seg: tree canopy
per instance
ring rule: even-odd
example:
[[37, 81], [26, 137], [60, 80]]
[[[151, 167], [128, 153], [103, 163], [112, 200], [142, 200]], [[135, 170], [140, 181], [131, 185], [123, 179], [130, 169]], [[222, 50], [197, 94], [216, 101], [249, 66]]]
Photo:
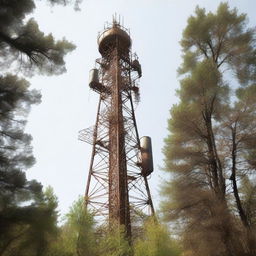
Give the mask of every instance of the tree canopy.
[[[74, 45], [65, 39], [56, 41], [52, 34], [46, 35], [40, 30], [36, 21], [31, 17], [28, 21], [26, 17], [31, 13], [35, 7], [35, 2], [32, 0], [23, 0], [17, 1], [13, 0], [9, 1], [2, 0], [0, 4], [1, 9], [0, 16], [0, 63], [1, 67], [7, 69], [14, 68], [26, 74], [32, 75], [36, 72], [41, 74], [45, 74], [49, 75], [54, 74], [60, 74], [66, 71], [64, 57], [66, 54], [74, 49]], [[48, 1], [53, 4], [64, 3], [66, 1], [59, 1]]]
[[[253, 197], [254, 176], [255, 168], [254, 162], [256, 130], [255, 115], [255, 73], [256, 69], [255, 60], [255, 30], [247, 27], [247, 18], [245, 14], [239, 14], [237, 9], [230, 9], [227, 3], [221, 3], [215, 13], [209, 12], [202, 8], [196, 7], [195, 14], [188, 18], [187, 26], [184, 30], [181, 44], [183, 51], [183, 61], [178, 71], [181, 76], [180, 88], [177, 92], [180, 102], [172, 107], [169, 122], [169, 135], [165, 141], [165, 170], [171, 173], [171, 180], [167, 181], [163, 187], [163, 194], [166, 198], [163, 208], [166, 218], [178, 220], [183, 230], [184, 247], [194, 255], [255, 255], [255, 227], [250, 220], [252, 212], [246, 207], [244, 191]], [[231, 82], [226, 78], [232, 76]]]
[[[57, 218], [57, 201], [51, 189], [47, 189], [44, 194], [41, 184], [36, 180], [27, 181], [25, 171], [35, 163], [31, 144], [32, 136], [25, 132], [26, 119], [32, 105], [41, 103], [41, 96], [39, 91], [30, 89], [30, 83], [23, 77], [37, 74], [58, 75], [66, 71], [64, 57], [76, 47], [66, 39], [56, 40], [52, 34], [46, 35], [40, 30], [36, 20], [27, 17], [32, 13], [36, 6], [34, 0], [0, 0], [0, 64], [1, 68], [0, 79], [0, 193], [0, 254], [5, 256], [12, 255], [43, 255], [47, 247], [49, 238], [56, 232]], [[77, 5], [80, 1], [49, 0], [47, 4], [60, 4], [64, 5], [70, 3]]]

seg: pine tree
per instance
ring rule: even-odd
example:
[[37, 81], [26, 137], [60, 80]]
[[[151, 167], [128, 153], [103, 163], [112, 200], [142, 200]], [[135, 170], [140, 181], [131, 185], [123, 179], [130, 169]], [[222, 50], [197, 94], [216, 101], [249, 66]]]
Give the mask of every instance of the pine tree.
[[[66, 71], [64, 57], [76, 47], [65, 39], [56, 41], [51, 34], [45, 35], [39, 28], [38, 24], [33, 18], [27, 19], [27, 16], [31, 14], [35, 7], [35, 1], [31, 0], [0, 0], [0, 64], [1, 68], [0, 79], [0, 255], [43, 255], [44, 251], [47, 246], [47, 233], [53, 231], [52, 228], [54, 220], [55, 208], [52, 206], [47, 206], [48, 202], [47, 196], [43, 194], [42, 185], [38, 182], [34, 180], [30, 181], [26, 179], [25, 171], [32, 166], [35, 162], [32, 152], [31, 139], [31, 135], [25, 133], [26, 119], [32, 105], [40, 103], [41, 99], [41, 95], [38, 91], [29, 89], [30, 83], [17, 75], [31, 76], [35, 74], [56, 75], [61, 74]], [[80, 1], [45, 0], [52, 5], [59, 4], [74, 3], [76, 6]], [[10, 73], [15, 70], [15, 75]]]
[[99, 240], [96, 236], [96, 223], [92, 214], [88, 213], [85, 208], [84, 201], [84, 197], [79, 197], [72, 205], [62, 221], [62, 226], [58, 228], [58, 234], [57, 238], [52, 240], [48, 249], [45, 256], [95, 256], [104, 255], [99, 248]]
[[[172, 107], [169, 123], [170, 135], [166, 138], [164, 151], [165, 155], [166, 171], [172, 172], [172, 179], [164, 184], [163, 193], [167, 198], [163, 206], [167, 219], [178, 219], [184, 229], [184, 240], [185, 248], [197, 255], [255, 255], [255, 248], [249, 240], [243, 236], [245, 230], [250, 230], [254, 228], [249, 224], [239, 191], [242, 187], [239, 181], [244, 174], [249, 178], [255, 167], [253, 160], [255, 152], [255, 139], [256, 131], [254, 97], [253, 91], [255, 79], [255, 30], [247, 28], [247, 19], [245, 14], [238, 14], [237, 9], [230, 9], [227, 3], [220, 3], [216, 13], [206, 13], [205, 9], [197, 7], [194, 15], [189, 18], [181, 42], [183, 50], [183, 61], [178, 73], [183, 76], [180, 84], [180, 88], [177, 92], [181, 102]], [[233, 79], [229, 84], [226, 77], [233, 73]]]
[[[58, 215], [56, 209], [58, 204], [57, 199], [53, 192], [52, 188], [48, 187], [42, 194], [40, 190], [37, 193], [37, 198], [30, 198], [33, 200], [33, 204], [22, 206], [18, 206], [14, 204], [4, 208], [0, 215], [1, 223], [1, 240], [0, 255], [9, 256], [17, 255], [21, 256], [32, 255], [44, 255], [49, 246], [49, 242], [57, 235], [57, 217]], [[31, 196], [32, 192], [26, 193]], [[23, 193], [19, 196], [24, 196], [24, 191]]]

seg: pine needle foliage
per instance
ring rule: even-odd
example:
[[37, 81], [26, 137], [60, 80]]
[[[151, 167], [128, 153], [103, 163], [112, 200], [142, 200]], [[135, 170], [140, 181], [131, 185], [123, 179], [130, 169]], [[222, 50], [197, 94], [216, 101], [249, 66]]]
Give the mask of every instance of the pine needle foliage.
[[181, 255], [181, 250], [178, 245], [178, 244], [175, 240], [171, 238], [170, 234], [166, 226], [156, 222], [155, 219], [149, 219], [145, 224], [143, 228], [144, 228], [143, 237], [140, 238], [135, 241], [134, 250], [134, 256], [177, 256]]
[[[246, 186], [242, 179], [252, 181], [255, 170], [255, 141], [256, 137], [255, 78], [256, 71], [255, 38], [255, 29], [248, 28], [246, 14], [240, 14], [236, 8], [232, 9], [225, 3], [221, 3], [215, 13], [209, 12], [202, 8], [197, 7], [194, 14], [188, 20], [187, 26], [184, 30], [181, 44], [183, 51], [183, 61], [178, 71], [181, 77], [179, 90], [177, 92], [180, 102], [172, 107], [168, 124], [169, 134], [165, 141], [164, 153], [165, 157], [165, 170], [170, 174], [170, 178], [163, 186], [162, 192], [165, 197], [163, 204], [163, 209], [166, 220], [175, 220], [179, 223], [185, 250], [192, 255], [203, 256], [236, 256], [248, 255], [253, 256], [256, 252], [254, 236], [255, 225], [249, 220], [250, 210], [245, 206], [246, 197], [241, 195]], [[227, 80], [231, 77], [231, 81]]]
[[[49, 238], [56, 233], [57, 218], [56, 213], [57, 202], [52, 190], [48, 188], [44, 194], [41, 183], [34, 180], [28, 182], [25, 171], [35, 164], [35, 160], [31, 147], [32, 136], [25, 132], [26, 120], [32, 106], [41, 102], [41, 96], [38, 90], [30, 90], [30, 84], [24, 77], [40, 74], [49, 75], [59, 75], [66, 71], [65, 64], [65, 56], [76, 47], [66, 39], [56, 40], [52, 34], [47, 35], [41, 31], [35, 19], [28, 17], [36, 7], [35, 0], [0, 0], [0, 65], [1, 69], [0, 76], [0, 256], [22, 256], [33, 255], [42, 256], [47, 249]], [[77, 3], [80, 1], [49, 0], [44, 3], [55, 4]]]

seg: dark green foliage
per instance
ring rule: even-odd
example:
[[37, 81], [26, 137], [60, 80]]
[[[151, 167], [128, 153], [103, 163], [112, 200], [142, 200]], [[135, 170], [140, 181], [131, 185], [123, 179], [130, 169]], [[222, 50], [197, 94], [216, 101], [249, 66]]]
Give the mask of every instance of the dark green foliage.
[[81, 4], [83, 0], [46, 0], [48, 1], [53, 5], [59, 4], [61, 5], [65, 5], [65, 6], [69, 4], [73, 4], [74, 5], [74, 9], [76, 10], [80, 10], [79, 6], [80, 4], [80, 2]]
[[32, 155], [30, 143], [31, 139], [30, 135], [24, 133], [24, 129], [26, 122], [26, 117], [30, 110], [31, 105], [40, 103], [40, 95], [36, 90], [29, 91], [29, 83], [25, 80], [13, 75], [8, 74], [4, 76], [0, 76], [0, 115], [1, 113], [0, 122], [0, 132], [1, 136], [0, 139], [1, 143], [0, 154], [0, 163], [1, 171], [5, 171], [8, 170], [9, 172], [17, 170], [18, 171], [28, 168], [33, 165], [34, 161], [35, 161]]
[[[0, 255], [12, 256], [15, 255], [44, 255], [46, 249], [47, 249], [50, 238], [57, 234], [57, 229], [56, 225], [57, 221], [57, 214], [56, 210], [57, 204], [57, 200], [51, 188], [47, 188], [43, 194], [40, 188], [40, 190], [33, 194], [37, 196], [36, 198], [27, 198], [34, 202], [28, 206], [12, 205], [5, 206], [3, 210], [0, 213], [1, 228], [0, 237]], [[29, 196], [33, 195], [31, 190]]]
[[14, 68], [27, 74], [32, 75], [35, 71], [44, 74], [60, 74], [65, 72], [65, 65], [64, 56], [69, 52], [74, 49], [74, 45], [64, 39], [60, 41], [56, 41], [51, 34], [47, 35], [40, 31], [37, 22], [33, 19], [25, 20], [26, 15], [32, 12], [35, 7], [34, 1], [30, 0], [13, 1], [15, 0], [8, 1], [2, 0], [0, 3], [1, 12], [0, 13], [0, 64], [2, 68]]
[[[6, 72], [18, 71], [26, 75], [43, 74], [51, 75], [65, 73], [65, 55], [74, 49], [74, 45], [64, 39], [57, 42], [51, 34], [47, 35], [40, 31], [38, 25], [34, 19], [27, 19], [27, 15], [32, 14], [36, 3], [32, 0], [0, 0], [0, 65], [1, 69], [0, 80], [0, 256], [44, 255], [50, 238], [56, 233], [57, 213], [56, 214], [57, 200], [50, 188], [43, 193], [41, 184], [34, 180], [30, 181], [26, 179], [25, 171], [35, 163], [31, 143], [32, 137], [24, 132], [27, 116], [32, 105], [40, 103], [42, 97], [38, 91], [29, 89], [29, 83], [24, 79]], [[49, 4], [66, 4], [66, 1], [45, 1]]]
[[[29, 218], [34, 216], [34, 211], [38, 211], [34, 203], [29, 206], [22, 206], [25, 202], [34, 202], [42, 198], [42, 188], [41, 184], [35, 181], [27, 181], [26, 176], [23, 170], [25, 170], [33, 165], [35, 161], [30, 144], [32, 137], [24, 132], [24, 128], [26, 123], [26, 117], [32, 104], [36, 104], [40, 102], [40, 94], [36, 91], [29, 91], [29, 83], [25, 80], [9, 74], [0, 77], [0, 96], [1, 100], [0, 107], [0, 111], [1, 115], [0, 120], [0, 139], [1, 143], [0, 154], [0, 238], [1, 244], [0, 253], [11, 241], [11, 240], [19, 234], [25, 232], [23, 227], [30, 221]], [[14, 233], [17, 229], [17, 234]], [[7, 239], [5, 244], [5, 239]]]
[[[42, 189], [41, 184], [34, 180], [28, 181], [24, 172], [28, 168], [34, 164], [35, 160], [32, 154], [32, 148], [30, 144], [32, 137], [24, 132], [26, 122], [26, 118], [32, 104], [36, 104], [40, 102], [40, 94], [34, 90], [30, 91], [28, 82], [13, 75], [9, 74], [0, 77], [0, 132], [1, 134], [0, 139], [1, 143], [0, 152], [0, 242], [0, 254], [8, 255], [7, 251], [12, 250], [9, 255], [15, 255], [15, 250], [13, 246], [19, 240], [33, 230], [39, 218], [46, 216], [48, 210], [46, 211], [36, 206], [38, 200], [43, 200]], [[28, 206], [23, 206], [25, 204]]]

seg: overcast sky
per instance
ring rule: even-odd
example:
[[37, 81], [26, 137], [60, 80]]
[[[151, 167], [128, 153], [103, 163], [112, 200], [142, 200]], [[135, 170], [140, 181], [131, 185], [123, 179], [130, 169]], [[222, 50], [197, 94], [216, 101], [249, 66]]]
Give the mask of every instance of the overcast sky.
[[[44, 186], [51, 185], [59, 199], [59, 208], [62, 214], [66, 213], [74, 200], [84, 194], [88, 172], [89, 161], [91, 154], [91, 146], [77, 139], [79, 130], [92, 126], [95, 122], [98, 95], [88, 88], [88, 72], [94, 65], [95, 59], [100, 57], [97, 47], [97, 40], [98, 32], [102, 31], [105, 21], [112, 21], [112, 15], [116, 13], [123, 17], [125, 27], [130, 29], [133, 42], [132, 49], [138, 54], [143, 73], [140, 83], [141, 101], [136, 110], [137, 122], [140, 136], [151, 136], [153, 145], [154, 165], [155, 170], [149, 181], [154, 203], [158, 205], [160, 198], [158, 193], [163, 174], [161, 168], [163, 164], [163, 158], [162, 149], [164, 144], [163, 140], [167, 135], [167, 121], [171, 106], [177, 102], [175, 91], [179, 85], [176, 71], [181, 62], [181, 50], [179, 43], [188, 18], [193, 13], [196, 5], [203, 7], [214, 12], [221, 1], [215, 0], [84, 0], [80, 12], [76, 12], [70, 7], [53, 7], [47, 6], [41, 1], [37, 1], [37, 8], [33, 15], [38, 22], [41, 30], [47, 33], [51, 32], [56, 38], [60, 39], [64, 37], [73, 42], [78, 47], [66, 59], [67, 71], [64, 75], [52, 77], [35, 76], [30, 80], [33, 88], [41, 90], [42, 96], [42, 104], [34, 107], [29, 117], [26, 131], [33, 135], [33, 142], [34, 152], [37, 162], [27, 173], [28, 179], [38, 179]], [[252, 27], [256, 25], [255, 18], [256, 4], [255, 0], [229, 0], [229, 6], [238, 8], [239, 12], [247, 13]]]

